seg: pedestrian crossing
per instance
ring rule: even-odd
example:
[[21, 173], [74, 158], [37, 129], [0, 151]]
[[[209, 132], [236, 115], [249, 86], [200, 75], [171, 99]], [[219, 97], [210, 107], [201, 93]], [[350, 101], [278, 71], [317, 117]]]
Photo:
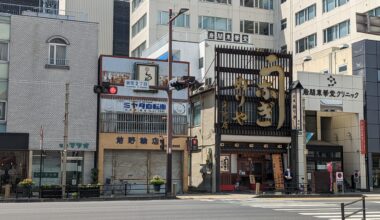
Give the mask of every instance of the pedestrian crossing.
[[[293, 201], [295, 200], [285, 201], [282, 200], [278, 201], [274, 200], [256, 199], [243, 200], [225, 199], [214, 200], [210, 199], [205, 199], [202, 201], [217, 201], [221, 202], [234, 204], [238, 204], [242, 206], [247, 206], [256, 208], [260, 208], [269, 209], [280, 212], [286, 212], [304, 216], [309, 218], [312, 217], [317, 219], [328, 220], [341, 220], [341, 208], [339, 203], [335, 202], [304, 201]], [[380, 209], [368, 210], [367, 208], [366, 213], [366, 220], [380, 220]], [[360, 209], [360, 206], [356, 207], [345, 207], [345, 215], [350, 214], [359, 209]], [[348, 218], [349, 219], [356, 220], [363, 219], [362, 211], [358, 213], [353, 215]], [[370, 202], [380, 204], [380, 201], [372, 201]]]

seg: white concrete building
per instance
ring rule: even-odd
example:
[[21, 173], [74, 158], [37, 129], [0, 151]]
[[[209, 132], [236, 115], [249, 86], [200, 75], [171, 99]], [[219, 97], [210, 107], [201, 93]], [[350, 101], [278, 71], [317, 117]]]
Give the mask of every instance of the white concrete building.
[[168, 33], [168, 10], [172, 9], [173, 13], [177, 13], [181, 8], [187, 8], [190, 10], [175, 20], [173, 40], [178, 41], [194, 42], [198, 43], [204, 40], [201, 33], [205, 30], [212, 30], [221, 32], [238, 33], [243, 33], [249, 35], [254, 46], [258, 48], [275, 48], [275, 36], [279, 36], [279, 29], [278, 22], [276, 22], [279, 10], [279, 1], [271, 0], [260, 1], [260, 4], [256, 5], [254, 1], [245, 1], [245, 6], [240, 5], [240, 1], [222, 0], [217, 0], [213, 1], [207, 0], [170, 0], [132, 0], [130, 25], [131, 24], [130, 46], [131, 56], [137, 57], [141, 56], [143, 50], [150, 47]]

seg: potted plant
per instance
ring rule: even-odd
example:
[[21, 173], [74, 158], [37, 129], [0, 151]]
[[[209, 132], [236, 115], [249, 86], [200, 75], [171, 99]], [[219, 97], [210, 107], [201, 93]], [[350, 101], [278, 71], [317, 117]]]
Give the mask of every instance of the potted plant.
[[98, 197], [100, 196], [100, 184], [89, 184], [85, 185], [80, 185], [79, 188], [79, 197], [81, 198]]
[[157, 175], [155, 176], [151, 179], [150, 184], [152, 184], [154, 186], [154, 190], [155, 192], [159, 192], [161, 187], [161, 185], [162, 185], [166, 182], [159, 176]]
[[25, 179], [18, 183], [18, 186], [21, 187], [22, 191], [22, 196], [25, 197], [31, 197], [32, 193], [32, 186], [34, 185], [34, 181], [33, 183], [32, 179], [26, 178], [28, 179]]
[[61, 198], [62, 196], [62, 187], [58, 185], [44, 185], [42, 186], [41, 187], [41, 198]]

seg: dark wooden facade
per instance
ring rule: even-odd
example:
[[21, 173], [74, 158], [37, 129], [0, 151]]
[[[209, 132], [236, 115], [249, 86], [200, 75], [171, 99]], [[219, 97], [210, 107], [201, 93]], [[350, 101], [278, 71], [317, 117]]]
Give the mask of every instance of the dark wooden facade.
[[[216, 89], [216, 94], [218, 113], [216, 124], [217, 134], [240, 135], [269, 136], [290, 136], [291, 132], [291, 121], [290, 98], [289, 88], [292, 81], [292, 55], [266, 51], [260, 51], [249, 49], [237, 48], [215, 47], [216, 56], [215, 67], [217, 84]], [[260, 76], [260, 70], [269, 66], [266, 57], [272, 54], [278, 56], [278, 60], [271, 65], [283, 66], [285, 74], [285, 120], [283, 126], [277, 130], [277, 125], [279, 113], [279, 105], [276, 99], [272, 98], [266, 100], [262, 97], [258, 97], [255, 95], [258, 89], [258, 85], [265, 80], [274, 84], [270, 87], [274, 90], [279, 90], [278, 80], [279, 76], [279, 72], [273, 72], [268, 76]], [[234, 112], [238, 111], [239, 104], [235, 96], [237, 95], [236, 82], [239, 76], [248, 82], [248, 88], [245, 92], [245, 100], [244, 107], [248, 118], [246, 122], [242, 125], [232, 120], [234, 116]], [[272, 118], [273, 122], [271, 126], [263, 128], [256, 124], [258, 117], [258, 108], [261, 101], [269, 101], [274, 103], [272, 110]], [[223, 129], [223, 105], [227, 102], [228, 114], [228, 129]]]
[[[282, 170], [276, 175], [272, 165], [277, 163], [273, 162], [272, 155], [278, 155], [273, 158], [281, 158], [286, 151], [288, 143], [272, 143], [270, 137], [291, 137], [291, 97], [289, 89], [292, 82], [292, 55], [271, 51], [260, 51], [246, 48], [224, 47], [215, 47], [215, 56], [216, 88], [217, 113], [215, 125], [216, 131], [216, 170], [217, 176], [216, 183], [218, 191], [226, 187], [233, 187], [237, 182], [248, 189], [254, 186], [250, 180], [253, 175], [257, 182], [263, 183], [262, 185], [267, 186], [271, 185], [272, 189], [276, 188], [283, 183]], [[237, 138], [235, 142], [222, 141], [222, 135], [257, 136], [268, 137], [268, 143], [243, 142]], [[221, 171], [220, 158], [232, 158], [232, 154], [237, 154], [237, 173]], [[282, 169], [282, 159], [276, 160], [281, 168]]]

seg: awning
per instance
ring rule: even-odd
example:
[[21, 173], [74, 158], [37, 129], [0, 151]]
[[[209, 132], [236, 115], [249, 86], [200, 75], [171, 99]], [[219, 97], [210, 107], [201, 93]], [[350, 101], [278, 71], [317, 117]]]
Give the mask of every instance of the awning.
[[[158, 57], [156, 58], [159, 60], [168, 60], [168, 52], [165, 52], [165, 53]], [[174, 53], [173, 55], [173, 60], [178, 61], [179, 61], [179, 59]]]
[[286, 143], [290, 143], [291, 141], [291, 137], [271, 136], [254, 136], [234, 135], [221, 135], [221, 141], [224, 142], [241, 142], [260, 143], [279, 143], [281, 144]]

